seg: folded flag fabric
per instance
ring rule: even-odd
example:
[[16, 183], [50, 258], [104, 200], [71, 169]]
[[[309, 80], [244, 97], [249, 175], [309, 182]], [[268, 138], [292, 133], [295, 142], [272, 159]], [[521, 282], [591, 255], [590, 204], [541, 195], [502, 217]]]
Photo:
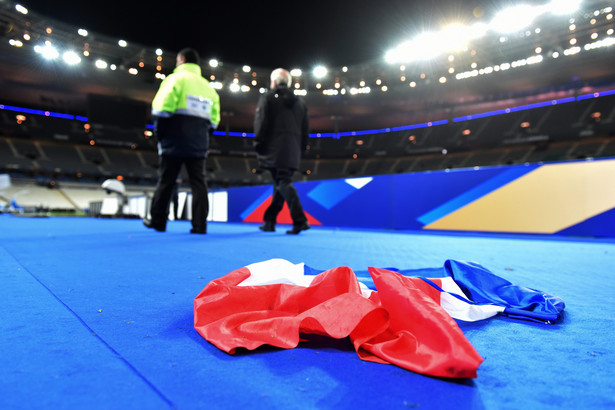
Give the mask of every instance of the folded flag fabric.
[[[301, 340], [301, 335], [323, 335], [339, 339], [348, 337], [362, 360], [394, 364], [415, 372], [433, 376], [455, 378], [472, 378], [483, 360], [463, 334], [454, 319], [469, 321], [484, 319], [511, 309], [515, 314], [526, 309], [543, 312], [535, 307], [542, 300], [562, 310], [565, 305], [557, 298], [550, 296], [536, 297], [540, 292], [514, 286], [479, 265], [456, 261], [447, 261], [442, 271], [432, 269], [413, 271], [397, 271], [390, 269], [368, 268], [375, 290], [369, 289], [349, 267], [339, 267], [320, 272], [312, 268], [280, 259], [273, 259], [243, 267], [212, 281], [199, 293], [194, 302], [195, 329], [207, 340], [222, 350], [231, 354], [238, 348], [255, 349], [265, 344], [283, 348], [295, 348]], [[409, 276], [409, 274], [427, 272], [442, 276], [429, 279]], [[509, 294], [519, 288], [527, 295], [514, 297]], [[499, 278], [481, 285], [480, 280]], [[470, 299], [475, 294], [479, 301]]]

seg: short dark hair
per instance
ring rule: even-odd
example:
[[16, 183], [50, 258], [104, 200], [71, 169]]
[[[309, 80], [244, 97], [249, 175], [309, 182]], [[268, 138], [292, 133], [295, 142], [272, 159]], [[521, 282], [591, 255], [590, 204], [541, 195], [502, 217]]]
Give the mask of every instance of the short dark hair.
[[181, 57], [185, 58], [185, 63], [190, 63], [199, 64], [200, 59], [199, 55], [197, 51], [191, 48], [184, 48], [178, 53]]

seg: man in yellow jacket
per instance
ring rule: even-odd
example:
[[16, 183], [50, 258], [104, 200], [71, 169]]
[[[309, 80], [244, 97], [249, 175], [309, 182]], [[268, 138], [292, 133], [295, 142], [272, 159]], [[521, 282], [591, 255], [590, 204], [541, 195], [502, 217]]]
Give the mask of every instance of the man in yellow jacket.
[[144, 225], [163, 233], [166, 229], [170, 202], [174, 186], [182, 165], [185, 165], [192, 193], [192, 226], [191, 233], [205, 234], [207, 230], [208, 200], [208, 190], [205, 178], [205, 160], [209, 144], [210, 135], [220, 122], [220, 106], [219, 95], [206, 79], [202, 78], [198, 52], [187, 47], [178, 53], [174, 72], [164, 79], [152, 103], [152, 114], [154, 121], [154, 133], [158, 140], [159, 162], [159, 178], [150, 209], [151, 219], [144, 219]]

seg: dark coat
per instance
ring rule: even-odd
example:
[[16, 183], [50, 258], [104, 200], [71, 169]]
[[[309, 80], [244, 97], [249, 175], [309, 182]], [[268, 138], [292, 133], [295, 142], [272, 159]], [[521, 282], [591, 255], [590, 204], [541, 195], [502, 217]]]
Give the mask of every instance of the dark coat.
[[254, 124], [255, 137], [254, 148], [258, 155], [259, 165], [264, 168], [285, 168], [295, 170], [299, 168], [301, 156], [307, 145], [309, 133], [309, 129], [307, 113], [307, 108], [303, 100], [297, 97], [286, 85], [282, 84], [262, 95], [258, 103]]
[[178, 157], [205, 158], [209, 145], [209, 138], [211, 131], [211, 124], [209, 120], [192, 116], [179, 114], [176, 114], [168, 118], [160, 117], [154, 119], [155, 130], [155, 134], [158, 140], [159, 155]]

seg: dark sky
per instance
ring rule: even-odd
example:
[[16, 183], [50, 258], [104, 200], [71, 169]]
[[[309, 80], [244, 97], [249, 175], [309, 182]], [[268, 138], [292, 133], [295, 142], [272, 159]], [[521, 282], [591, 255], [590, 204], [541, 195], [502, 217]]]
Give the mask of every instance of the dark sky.
[[337, 66], [355, 64], [383, 58], [387, 50], [414, 33], [429, 29], [436, 29], [445, 21], [476, 22], [472, 12], [478, 5], [488, 10], [490, 4], [501, 4], [505, 1], [487, 0], [382, 0], [306, 1], [302, 2], [282, 1], [160, 1], [141, 2], [132, 0], [108, 1], [23, 0], [22, 4], [34, 12], [97, 32], [145, 45], [175, 52], [187, 45], [196, 48], [204, 58], [215, 57], [223, 61], [260, 67], [308, 67], [319, 63]]

